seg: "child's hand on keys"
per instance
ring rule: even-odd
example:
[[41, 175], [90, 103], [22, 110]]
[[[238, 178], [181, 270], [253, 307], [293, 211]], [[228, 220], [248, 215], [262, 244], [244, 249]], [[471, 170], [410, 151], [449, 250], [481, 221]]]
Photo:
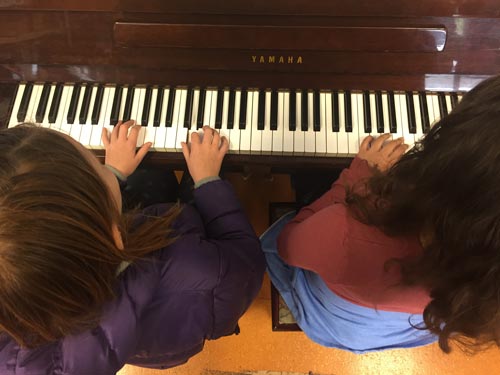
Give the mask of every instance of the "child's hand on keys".
[[229, 148], [228, 142], [226, 138], [221, 136], [216, 130], [204, 125], [202, 137], [198, 132], [191, 133], [191, 141], [189, 145], [184, 142], [181, 143], [184, 156], [190, 173], [192, 178], [195, 183], [207, 177], [218, 176], [224, 156], [227, 152]]
[[133, 119], [124, 123], [120, 122], [114, 127], [111, 133], [105, 128], [103, 128], [102, 137], [102, 141], [106, 151], [105, 156], [105, 164], [114, 168], [127, 177], [133, 173], [148, 151], [152, 144], [151, 142], [146, 142], [137, 152], [137, 141], [139, 132], [141, 127], [136, 124]]
[[370, 166], [378, 168], [382, 172], [386, 171], [396, 163], [408, 148], [409, 146], [404, 143], [404, 139], [400, 138], [393, 140], [388, 140], [391, 138], [391, 134], [383, 134], [376, 138], [369, 136], [365, 138], [360, 146], [359, 152], [357, 156], [362, 159], [367, 161]]

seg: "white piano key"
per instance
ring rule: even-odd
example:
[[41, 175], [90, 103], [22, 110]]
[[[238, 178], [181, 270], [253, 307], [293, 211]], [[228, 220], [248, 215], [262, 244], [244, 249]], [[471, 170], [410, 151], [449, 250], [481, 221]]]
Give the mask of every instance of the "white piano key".
[[400, 94], [400, 107], [402, 131], [402, 137], [404, 138], [404, 142], [410, 147], [408, 149], [412, 148], [415, 142], [415, 138], [414, 134], [410, 133], [409, 127], [408, 112], [409, 112], [407, 106], [406, 98], [406, 94], [402, 94], [401, 96]]
[[[404, 133], [402, 124], [405, 117], [404, 117], [402, 111], [401, 113], [401, 109], [402, 103], [400, 102], [405, 100], [404, 96], [400, 94], [394, 93], [395, 105], [396, 118], [397, 126], [397, 132], [392, 135], [394, 139], [402, 137], [404, 138]], [[406, 117], [406, 112], [405, 115]]]
[[66, 99], [65, 103], [64, 108], [60, 108], [61, 113], [62, 117], [62, 120], [60, 124], [60, 131], [64, 133], [65, 134], [70, 135], [71, 131], [72, 125], [67, 123], [67, 117], [70, 105], [73, 92], [74, 88], [74, 85], [65, 85], [63, 90], [66, 94]]
[[451, 99], [451, 95], [450, 93], [446, 93], [445, 96], [446, 104], [447, 108], [447, 112], [450, 113], [452, 110], [453, 109]]
[[145, 94], [146, 89], [143, 87], [137, 87], [135, 90], [131, 113], [131, 120], [135, 120], [137, 125], [141, 125], [138, 136], [136, 145], [139, 147], [143, 145], [145, 137], [146, 130], [147, 126], [142, 126], [142, 117]]
[[315, 132], [316, 156], [326, 156], [327, 148], [327, 144], [326, 121], [326, 97], [324, 92], [319, 92], [320, 109], [319, 113], [321, 118], [315, 120], [317, 121], [319, 120], [320, 127], [320, 131]]
[[36, 123], [36, 112], [38, 105], [40, 96], [43, 88], [43, 84], [34, 84], [33, 87], [31, 97], [29, 102], [27, 111], [25, 121], [26, 122]]
[[431, 94], [432, 102], [433, 106], [434, 118], [434, 122], [430, 125], [432, 126], [437, 122], [440, 120], [441, 116], [439, 106], [439, 102], [438, 95], [436, 94]]
[[213, 128], [215, 127], [216, 118], [217, 110], [217, 102], [218, 90], [216, 89], [212, 91], [211, 104], [210, 115], [208, 123], [209, 126]]
[[[166, 117], [167, 107], [170, 90], [169, 88], [156, 87], [152, 90], [156, 93], [156, 100], [154, 103], [154, 107], [156, 110], [156, 101], [159, 100], [160, 90], [163, 92], [162, 103], [160, 115], [160, 121], [159, 126], [156, 127], [155, 140], [153, 145], [154, 151], [167, 151], [167, 136], [169, 135], [169, 131], [170, 127], [168, 128], [165, 126], [166, 122]], [[175, 134], [173, 135], [174, 143], [172, 147], [173, 149], [175, 146]]]
[[349, 154], [354, 156], [359, 152], [360, 138], [360, 125], [358, 117], [358, 99], [361, 94], [355, 93], [351, 93], [351, 104], [352, 126], [352, 132], [348, 133], [349, 139]]
[[328, 91], [325, 95], [325, 122], [326, 130], [327, 138], [326, 136], [327, 144], [327, 156], [335, 156], [338, 152], [338, 133], [333, 131], [333, 118], [332, 97], [332, 93]]
[[308, 111], [307, 115], [308, 123], [308, 130], [304, 133], [305, 139], [305, 155], [314, 155], [316, 151], [316, 136], [314, 130], [314, 92], [308, 90], [307, 95]]
[[[167, 131], [166, 144], [167, 151], [177, 151], [177, 132], [178, 128], [177, 124], [179, 115], [179, 110], [181, 102], [182, 92], [180, 88], [171, 87], [169, 90], [169, 95], [174, 95], [173, 109], [172, 118], [172, 122], [171, 126], [167, 127]], [[167, 107], [168, 101], [165, 105], [165, 112], [168, 108]]]
[[84, 124], [80, 124], [82, 128], [80, 138], [80, 143], [86, 147], [91, 147], [90, 142], [91, 144], [91, 137], [93, 129], [96, 126], [91, 124], [91, 120], [92, 112], [94, 106], [97, 89], [97, 85], [93, 85], [91, 93], [91, 98], [89, 104], [89, 108], [87, 116], [86, 123]]
[[91, 138], [89, 143], [89, 147], [93, 149], [97, 149], [102, 148], [102, 130], [106, 122], [106, 118], [109, 120], [111, 114], [112, 100], [112, 96], [110, 96], [110, 92], [112, 91], [112, 87], [108, 86], [105, 86], [103, 92], [102, 102], [99, 115], [98, 122], [97, 124], [93, 125], [92, 130]]
[[284, 115], [283, 111], [284, 107], [284, 93], [281, 91], [278, 92], [277, 109], [277, 130], [273, 131], [273, 141], [272, 154], [282, 154], [283, 150], [283, 144], [284, 122]]
[[289, 130], [290, 124], [290, 91], [285, 91], [283, 95], [283, 155], [292, 155], [294, 150], [294, 132]]
[[347, 156], [349, 153], [349, 143], [350, 133], [346, 132], [345, 123], [346, 125], [345, 117], [345, 113], [344, 92], [338, 92], [339, 100], [339, 124], [340, 122], [339, 131], [337, 136], [338, 142], [338, 156]]
[[434, 113], [434, 105], [432, 96], [430, 93], [426, 93], [425, 97], [426, 99], [429, 117], [429, 123], [431, 127], [439, 116], [439, 114], [437, 118], [436, 115]]
[[18, 87], [11, 114], [10, 119], [8, 125], [9, 128], [15, 126], [19, 124], [19, 122], [17, 119], [17, 113], [18, 113], [23, 94], [26, 86], [26, 84], [22, 83], [17, 86]]
[[[118, 121], [123, 121], [124, 116], [124, 112], [126, 100], [128, 92], [129, 87], [128, 86], [124, 86], [122, 89], [122, 93], [121, 100], [120, 109], [118, 119]], [[131, 85], [130, 88], [132, 88]]]
[[[149, 142], [153, 143], [151, 147], [154, 149], [155, 145], [157, 127], [154, 126], [154, 118], [155, 106], [157, 95], [157, 90], [151, 89], [151, 99], [149, 105], [149, 109], [148, 122], [145, 131], [144, 139], [143, 144]], [[142, 114], [141, 117], [142, 119]]]
[[74, 122], [71, 127], [70, 136], [77, 141], [80, 142], [80, 137], [82, 129], [82, 125], [79, 124], [79, 116], [81, 111], [82, 103], [84, 95], [85, 90], [85, 86], [82, 85], [80, 89], [79, 95], [77, 103]]
[[212, 90], [206, 89], [205, 90], [205, 100], [204, 107], [203, 122], [202, 126], [209, 125], [210, 125], [210, 117], [212, 98]]
[[55, 88], [56, 84], [51, 84], [50, 86], [50, 90], [46, 108], [42, 122], [40, 124], [41, 126], [46, 128], [50, 128], [50, 123], [48, 118], [52, 101], [54, 96]]
[[197, 129], [197, 122], [198, 114], [200, 106], [199, 104], [200, 96], [200, 88], [196, 88], [193, 92], [192, 115], [191, 113], [191, 116], [190, 129], [194, 131]]
[[273, 132], [270, 128], [271, 108], [271, 99], [272, 91], [268, 90], [265, 93], [265, 104], [264, 125], [264, 129], [262, 132], [262, 143], [261, 150], [262, 154], [269, 154], [272, 152], [273, 138]]
[[384, 128], [384, 132], [386, 133], [390, 133], [390, 128], [389, 113], [388, 100], [388, 96], [386, 92], [382, 92], [382, 106], [383, 112]]
[[414, 134], [415, 142], [416, 142], [420, 141], [423, 136], [423, 127], [419, 101], [419, 96], [417, 93], [413, 93], [413, 100], [415, 115], [416, 129], [416, 133]]
[[230, 131], [227, 126], [228, 125], [229, 105], [230, 92], [228, 89], [224, 89], [223, 93], [224, 95], [223, 101], [223, 105], [221, 121], [221, 128], [219, 131], [221, 137], [225, 137], [227, 140], [229, 145], [229, 149], [233, 148], [232, 147], [230, 135]]
[[[105, 110], [102, 107], [101, 112], [104, 111], [105, 116], [103, 122], [103, 128], [106, 128], [109, 136], [113, 130], [115, 126], [110, 123], [110, 119], [113, 105], [113, 101], [115, 94], [116, 86], [112, 85], [112, 86], [105, 86], [105, 93], [107, 90], [108, 95], [106, 103]], [[101, 139], [99, 148], [104, 148], [104, 146]], [[96, 135], [93, 135], [93, 141], [96, 141]], [[104, 98], [103, 100], [103, 107], [104, 105]]]
[[252, 154], [260, 154], [262, 149], [262, 131], [257, 129], [258, 124], [259, 102], [259, 90], [252, 91], [254, 92], [249, 92], [248, 96], [253, 95], [253, 100], [251, 122], [252, 131], [251, 134], [251, 144], [250, 148]]
[[230, 135], [231, 143], [232, 148], [230, 148], [229, 152], [234, 153], [239, 153], [240, 147], [240, 138], [239, 121], [240, 117], [241, 95], [241, 90], [236, 90], [235, 93], [234, 108], [233, 127], [230, 131]]
[[240, 129], [240, 153], [244, 153], [246, 154], [250, 153], [251, 147], [252, 126], [253, 106], [253, 91], [247, 91], [247, 105], [245, 125], [245, 129]]
[[294, 155], [301, 155], [305, 153], [305, 132], [301, 130], [302, 116], [302, 95], [307, 95], [307, 92], [297, 91], [296, 94], [296, 128], [294, 136]]
[[370, 108], [371, 128], [370, 136], [371, 135], [376, 135], [378, 134], [377, 129], [378, 124], [377, 120], [376, 109], [376, 97], [374, 92], [370, 92], [369, 96]]
[[[365, 131], [365, 123], [364, 98], [363, 93], [356, 93], [357, 105], [358, 132], [358, 150], [361, 143], [366, 137], [371, 136], [371, 132], [369, 132]], [[373, 123], [372, 125], [372, 130], [373, 128]], [[371, 111], [371, 106], [370, 109]], [[371, 115], [370, 118], [371, 120]]]
[[187, 89], [181, 89], [180, 103], [178, 117], [177, 125], [176, 146], [176, 151], [182, 151], [181, 142], [187, 142], [188, 137], [189, 129], [184, 126], [185, 111], [187, 98]]

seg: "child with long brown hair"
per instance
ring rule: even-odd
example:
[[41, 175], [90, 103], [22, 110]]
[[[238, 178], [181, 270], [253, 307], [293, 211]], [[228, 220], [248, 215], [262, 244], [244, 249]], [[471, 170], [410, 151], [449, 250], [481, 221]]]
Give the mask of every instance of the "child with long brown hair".
[[390, 140], [388, 135], [365, 139], [352, 163], [324, 195], [298, 213], [284, 218], [264, 234], [262, 241], [271, 278], [285, 300], [299, 325], [311, 339], [321, 344], [359, 353], [383, 349], [413, 347], [437, 341], [444, 352], [450, 352], [450, 342], [455, 342], [462, 349], [473, 352], [500, 343], [500, 203], [500, 146], [500, 75], [484, 81], [471, 90], [449, 114], [436, 123], [417, 145], [407, 152], [402, 139]]
[[190, 145], [183, 144], [183, 151], [189, 171], [195, 183], [194, 205], [162, 204], [147, 207], [141, 212], [122, 213], [120, 187], [116, 176], [123, 180], [134, 172], [151, 145], [147, 144], [135, 151], [139, 127], [129, 122], [116, 126], [110, 134], [102, 133], [107, 157], [102, 165], [91, 152], [66, 135], [48, 129], [24, 125], [0, 131], [0, 373], [5, 375], [18, 373], [77, 374], [114, 374], [126, 363], [155, 368], [166, 368], [181, 364], [203, 349], [204, 341], [239, 332], [237, 322], [259, 291], [264, 270], [264, 261], [259, 242], [230, 185], [217, 177], [229, 144], [215, 130], [205, 127], [203, 138], [193, 132]]

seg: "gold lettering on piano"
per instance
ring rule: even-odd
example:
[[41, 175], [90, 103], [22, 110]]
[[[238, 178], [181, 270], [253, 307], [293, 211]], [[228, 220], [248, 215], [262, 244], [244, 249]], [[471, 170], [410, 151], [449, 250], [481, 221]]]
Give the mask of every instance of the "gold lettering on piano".
[[303, 60], [302, 56], [286, 56], [266, 55], [268, 56], [262, 55], [251, 55], [252, 63], [258, 63], [262, 64], [266, 63], [271, 64], [275, 64], [276, 62], [280, 64], [302, 64]]

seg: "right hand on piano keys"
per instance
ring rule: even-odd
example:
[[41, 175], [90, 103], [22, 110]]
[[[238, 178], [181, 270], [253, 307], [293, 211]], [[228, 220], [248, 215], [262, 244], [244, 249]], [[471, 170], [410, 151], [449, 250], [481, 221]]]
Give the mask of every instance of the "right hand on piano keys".
[[102, 85], [89, 83], [84, 84], [21, 83], [18, 88], [9, 124], [13, 126], [21, 122], [35, 122], [68, 134], [88, 148], [103, 148], [101, 133], [103, 128], [112, 129], [117, 122], [135, 118], [142, 126], [138, 136], [138, 146], [151, 141], [154, 151], [180, 152], [189, 132], [199, 129], [204, 125], [211, 125], [229, 140], [229, 152], [247, 154], [303, 155], [324, 156], [356, 156], [361, 142], [366, 136], [390, 133], [395, 137], [402, 137], [410, 147], [421, 138], [430, 125], [449, 112], [456, 104], [460, 96], [455, 93], [434, 93], [375, 91], [354, 92], [346, 91], [280, 90], [180, 87]]
[[201, 136], [198, 132], [191, 133], [191, 142], [188, 144], [182, 141], [182, 146], [183, 154], [187, 164], [192, 180], [196, 183], [206, 178], [211, 177], [218, 176], [224, 156], [227, 153], [229, 146], [226, 138], [220, 136], [219, 132], [205, 125]]
[[404, 143], [404, 139], [402, 137], [391, 141], [391, 134], [383, 134], [375, 139], [371, 136], [366, 137], [361, 143], [360, 150], [357, 156], [361, 159], [366, 160], [369, 166], [376, 168], [383, 172], [387, 170], [398, 161], [408, 148], [409, 146]]

